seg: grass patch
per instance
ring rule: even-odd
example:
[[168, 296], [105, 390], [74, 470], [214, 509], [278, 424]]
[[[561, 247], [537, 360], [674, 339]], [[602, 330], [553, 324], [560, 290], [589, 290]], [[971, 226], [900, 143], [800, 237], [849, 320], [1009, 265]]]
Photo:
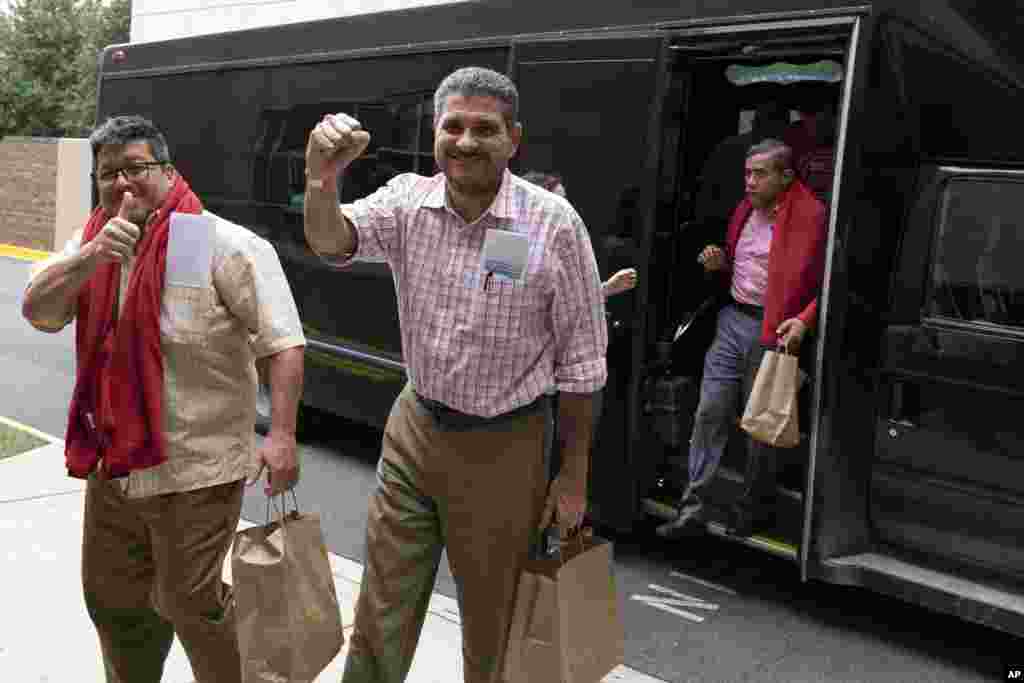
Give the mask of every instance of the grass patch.
[[30, 433], [0, 422], [0, 460], [10, 457], [47, 444], [47, 442]]

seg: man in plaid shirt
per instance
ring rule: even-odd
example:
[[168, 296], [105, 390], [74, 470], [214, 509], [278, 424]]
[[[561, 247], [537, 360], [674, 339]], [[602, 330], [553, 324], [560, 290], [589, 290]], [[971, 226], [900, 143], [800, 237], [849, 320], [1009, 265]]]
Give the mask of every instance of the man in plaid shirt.
[[[605, 384], [607, 335], [600, 277], [585, 225], [567, 201], [511, 174], [507, 167], [521, 140], [517, 90], [508, 77], [472, 66], [450, 74], [435, 91], [435, 159], [442, 172], [432, 177], [401, 174], [367, 198], [339, 207], [337, 179], [367, 147], [371, 134], [345, 113], [325, 117], [311, 132], [306, 154], [305, 233], [311, 248], [338, 268], [360, 258], [386, 258], [395, 277], [404, 356], [410, 381], [395, 403], [385, 429], [376, 490], [371, 499], [367, 535], [367, 559], [344, 680], [348, 683], [395, 682], [405, 680], [424, 619], [442, 550], [446, 546], [457, 587], [463, 628], [465, 681], [499, 682], [518, 576], [535, 533], [555, 519], [564, 534], [583, 521], [595, 397]], [[563, 465], [549, 487], [546, 463], [551, 420], [550, 392], [560, 392], [558, 415]]]

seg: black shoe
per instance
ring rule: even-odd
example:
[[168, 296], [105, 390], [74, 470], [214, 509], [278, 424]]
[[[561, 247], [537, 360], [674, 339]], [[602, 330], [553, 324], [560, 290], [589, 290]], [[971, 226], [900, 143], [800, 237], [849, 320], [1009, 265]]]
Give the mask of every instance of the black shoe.
[[732, 505], [731, 510], [731, 522], [726, 531], [728, 535], [740, 537], [749, 537], [763, 531], [769, 530], [775, 522], [774, 518], [767, 510], [752, 508], [740, 505]]
[[656, 528], [656, 534], [660, 537], [666, 539], [676, 539], [698, 535], [706, 530], [706, 525], [704, 520], [698, 515], [681, 515], [674, 520], [661, 525]]

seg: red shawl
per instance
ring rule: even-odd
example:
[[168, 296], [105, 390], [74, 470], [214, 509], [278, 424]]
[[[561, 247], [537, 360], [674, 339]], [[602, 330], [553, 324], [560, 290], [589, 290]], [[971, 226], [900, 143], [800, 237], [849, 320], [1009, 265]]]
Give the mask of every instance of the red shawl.
[[[121, 274], [121, 265], [115, 262], [101, 265], [78, 294], [76, 334], [77, 378], [71, 404], [66, 440], [66, 463], [70, 477], [86, 478], [103, 458], [102, 476], [122, 476], [133, 470], [159, 465], [166, 460], [163, 438], [163, 360], [160, 342], [160, 320], [171, 212], [202, 213], [201, 203], [182, 178], [178, 176], [163, 203], [152, 216], [136, 248], [136, 263], [124, 295], [124, 303], [117, 323], [113, 316]], [[82, 245], [86, 244], [100, 232], [108, 220], [107, 213], [98, 207], [92, 214], [84, 230]]]
[[[801, 181], [795, 179], [780, 199], [769, 254], [767, 289], [764, 299], [764, 315], [761, 342], [767, 345], [774, 345], [778, 342], [777, 328], [785, 320], [798, 316], [810, 329], [815, 326], [817, 311], [817, 297], [823, 281], [827, 236], [825, 207]], [[736, 248], [742, 231], [753, 209], [748, 197], [735, 210], [728, 230], [727, 251], [729, 263], [734, 262]]]

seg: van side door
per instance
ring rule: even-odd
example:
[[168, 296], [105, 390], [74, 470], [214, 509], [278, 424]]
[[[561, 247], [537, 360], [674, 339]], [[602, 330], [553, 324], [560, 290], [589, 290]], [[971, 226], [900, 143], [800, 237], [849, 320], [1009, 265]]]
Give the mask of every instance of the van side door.
[[876, 459], [871, 468], [870, 515], [879, 539], [892, 546], [1019, 580], [1024, 574], [1024, 418], [1024, 223], [1019, 209], [1024, 201], [1024, 171], [933, 166], [925, 169], [922, 198], [914, 212], [903, 247], [889, 325], [883, 334], [879, 410], [876, 426]]
[[633, 267], [639, 272], [639, 287], [606, 300], [609, 321], [608, 382], [603, 393], [603, 402], [591, 463], [590, 487], [591, 513], [600, 523], [627, 529], [638, 515], [637, 476], [633, 462], [636, 425], [637, 370], [642, 359], [647, 294], [645, 277], [652, 226], [661, 125], [651, 125], [660, 110], [659, 86], [664, 80], [665, 41], [660, 37], [644, 36], [516, 44], [514, 75], [521, 97], [521, 116], [524, 132], [518, 165], [520, 171], [557, 172], [563, 177], [568, 199], [586, 223], [603, 281], [622, 268]]

